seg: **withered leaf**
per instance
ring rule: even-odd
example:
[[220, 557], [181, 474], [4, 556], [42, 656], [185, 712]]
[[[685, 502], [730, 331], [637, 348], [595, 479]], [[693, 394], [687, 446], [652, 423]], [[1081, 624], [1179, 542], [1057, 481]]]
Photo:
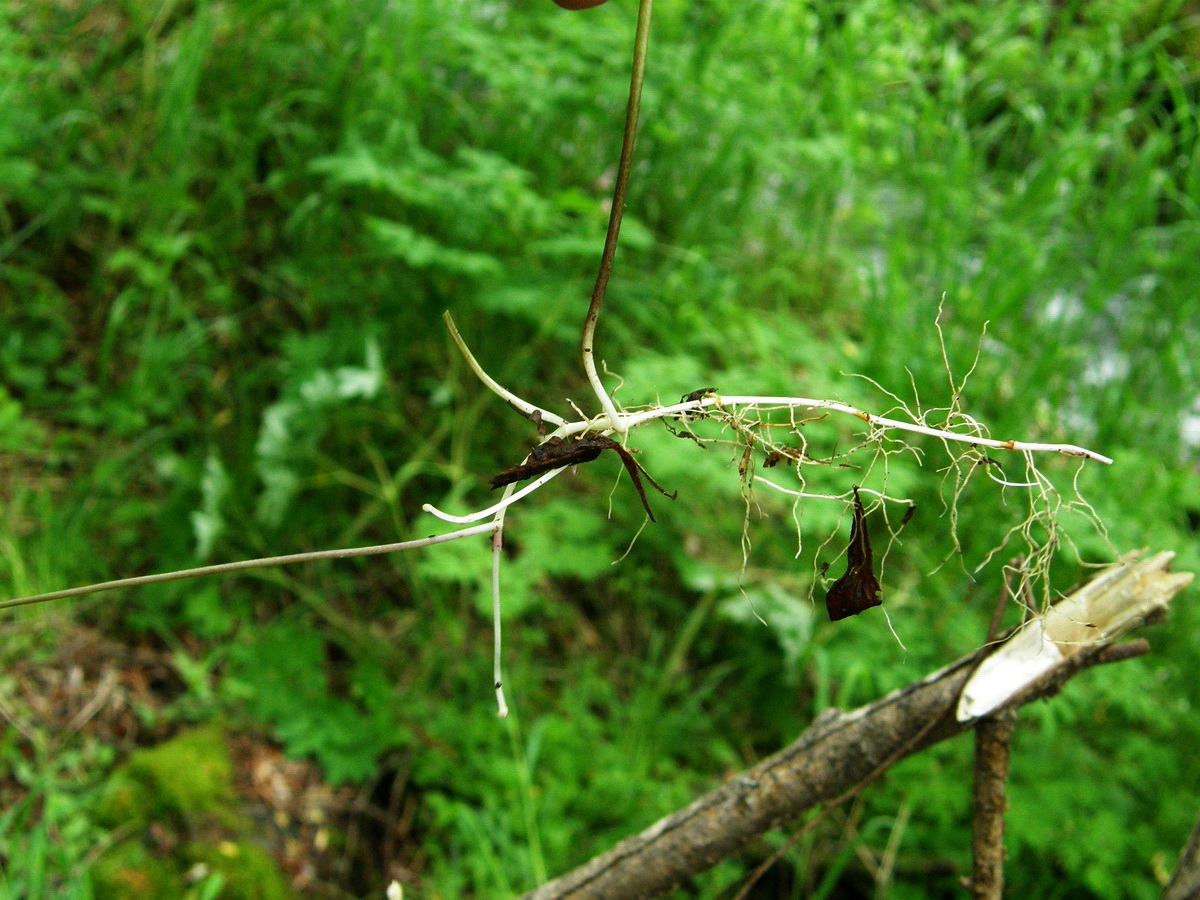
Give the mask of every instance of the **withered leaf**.
[[493, 489], [509, 484], [529, 479], [555, 469], [583, 463], [597, 459], [605, 446], [597, 446], [595, 441], [565, 441], [557, 437], [553, 437], [532, 449], [526, 462], [510, 468], [491, 478], [491, 485]]
[[743, 454], [738, 463], [738, 468], [739, 476], [743, 483], [747, 483], [747, 478], [751, 463], [753, 446], [752, 442], [748, 440], [744, 450]]
[[630, 476], [651, 521], [656, 521], [649, 505], [640, 476], [644, 475], [653, 487], [673, 501], [677, 493], [667, 491], [636, 461], [625, 447], [605, 436], [584, 434], [569, 440], [553, 437], [533, 448], [523, 463], [505, 470], [491, 479], [491, 485], [493, 489], [540, 475], [552, 470], [585, 463], [597, 459], [604, 450], [612, 450], [617, 453]]
[[862, 612], [867, 609], [881, 604], [879, 583], [873, 571], [872, 550], [863, 506], [855, 486], [853, 520], [847, 553], [848, 565], [846, 573], [831, 586], [826, 597], [827, 610], [831, 621], [837, 621]]
[[777, 465], [781, 462], [790, 462], [791, 460], [782, 452], [778, 450], [772, 450], [765, 456], [763, 463], [763, 468], [771, 468]]

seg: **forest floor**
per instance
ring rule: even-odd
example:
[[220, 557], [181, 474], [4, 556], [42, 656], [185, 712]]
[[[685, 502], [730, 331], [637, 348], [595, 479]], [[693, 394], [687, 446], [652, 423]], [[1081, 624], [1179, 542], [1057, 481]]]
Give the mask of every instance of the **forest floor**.
[[[248, 839], [266, 851], [290, 889], [308, 896], [347, 897], [339, 885], [356, 880], [351, 873], [378, 862], [378, 853], [366, 848], [385, 845], [390, 857], [403, 859], [403, 848], [396, 847], [412, 824], [413, 806], [404, 802], [403, 780], [392, 776], [381, 790], [380, 780], [358, 787], [331, 787], [312, 761], [286, 758], [277, 743], [245, 726], [221, 724], [219, 742], [198, 745], [188, 737], [207, 728], [179, 717], [176, 701], [187, 692], [187, 679], [176, 666], [177, 653], [148, 639], [123, 645], [88, 627], [68, 622], [50, 653], [20, 659], [10, 666], [0, 688], [0, 717], [21, 737], [12, 749], [33, 763], [41, 751], [51, 753], [70, 747], [103, 745], [113, 751], [113, 763], [93, 793], [100, 805], [111, 805], [113, 787], [132, 770], [143, 772], [160, 765], [172, 781], [187, 779], [189, 770], [205, 768], [212, 761], [194, 754], [197, 746], [206, 747], [231, 777], [210, 788], [187, 794], [202, 813], [209, 803], [227, 804], [226, 815], [162, 815], [158, 796], [148, 793], [144, 807], [96, 843], [86, 861], [104, 873], [103, 859], [127, 840], [138, 841], [150, 850], [150, 857], [181, 857], [184, 848], [203, 841], [236, 858], [237, 843]], [[115, 885], [123, 882], [132, 896], [152, 883], [152, 874], [140, 871], [136, 860], [124, 859], [102, 887], [103, 895], [113, 894]], [[31, 788], [12, 765], [0, 781], [0, 808], [11, 810], [31, 799]], [[212, 866], [194, 863], [186, 868], [187, 881], [196, 882], [212, 874]], [[415, 876], [398, 864], [390, 875], [411, 883]]]

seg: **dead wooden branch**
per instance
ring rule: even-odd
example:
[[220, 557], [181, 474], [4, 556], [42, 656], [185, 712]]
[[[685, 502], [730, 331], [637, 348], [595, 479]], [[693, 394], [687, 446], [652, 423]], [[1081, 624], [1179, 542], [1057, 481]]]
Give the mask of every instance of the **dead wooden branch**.
[[982, 719], [975, 728], [975, 754], [973, 788], [972, 839], [973, 866], [970, 887], [972, 900], [1001, 900], [1003, 888], [1004, 839], [1005, 815], [1007, 809], [1006, 788], [1011, 752], [1011, 739], [1016, 719], [1015, 712], [1008, 711]]
[[[526, 895], [525, 900], [616, 900], [660, 896], [739, 850], [763, 833], [792, 820], [816, 806], [832, 802], [893, 763], [977, 725], [980, 716], [963, 715], [962, 695], [987, 660], [1003, 652], [1014, 642], [1012, 634], [1006, 642], [978, 650], [943, 669], [851, 713], [827, 711], [790, 745], [699, 799], [574, 870]], [[1020, 705], [1058, 692], [1070, 677], [1089, 666], [1130, 656], [1110, 643], [1160, 613], [1193, 576], [1167, 572], [1173, 555], [1165, 552], [1143, 562], [1129, 556], [1076, 591], [1034, 623], [1042, 623], [1039, 634], [1077, 636], [1067, 625], [1085, 628], [1089, 639], [1053, 645], [1058, 656], [1053, 666], [1036, 670], [981, 716]], [[976, 696], [996, 697], [986, 682]], [[1067, 624], [1056, 611], [1070, 610]]]

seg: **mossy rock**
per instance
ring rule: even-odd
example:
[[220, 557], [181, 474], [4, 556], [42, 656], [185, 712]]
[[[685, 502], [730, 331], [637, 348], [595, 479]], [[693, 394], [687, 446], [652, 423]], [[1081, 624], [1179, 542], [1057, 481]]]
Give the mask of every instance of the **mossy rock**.
[[192, 828], [214, 824], [231, 830], [245, 830], [245, 822], [236, 814], [232, 766], [223, 732], [217, 725], [188, 730], [158, 746], [136, 752], [111, 777], [97, 808], [97, 821], [108, 827], [144, 827], [151, 821], [166, 821]]

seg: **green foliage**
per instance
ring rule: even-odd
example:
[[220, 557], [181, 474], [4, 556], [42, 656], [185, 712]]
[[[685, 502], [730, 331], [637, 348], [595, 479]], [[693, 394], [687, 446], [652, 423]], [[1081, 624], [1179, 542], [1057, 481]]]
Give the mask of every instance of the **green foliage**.
[[[633, 0], [570, 15], [543, 1], [410, 3], [352, 0], [168, 4], [121, 0], [107, 4], [23, 4], [0, 10], [0, 594], [7, 596], [215, 560], [405, 539], [434, 531], [423, 502], [462, 512], [488, 502], [488, 477], [522, 458], [538, 434], [479, 385], [445, 337], [440, 315], [448, 307], [488, 372], [521, 395], [564, 413], [566, 396], [591, 411], [577, 359], [578, 329], [602, 239], [627, 85]], [[935, 319], [957, 384], [979, 355], [962, 403], [998, 436], [1086, 443], [1118, 459], [1114, 468], [1084, 466], [1077, 483], [1108, 525], [1107, 539], [1074, 515], [1050, 586], [1064, 589], [1089, 565], [1136, 546], [1178, 550], [1179, 568], [1196, 570], [1197, 444], [1183, 426], [1197, 411], [1200, 157], [1194, 6], [1183, 2], [859, 4], [658, 0], [632, 194], [597, 346], [630, 406], [716, 384], [723, 392], [834, 397], [881, 413], [901, 401], [936, 410], [952, 400]], [[216, 695], [182, 702], [189, 715], [220, 705], [322, 765], [331, 781], [364, 781], [398, 757], [410, 760], [428, 895], [482, 897], [519, 891], [612, 843], [787, 740], [826, 705], [856, 705], [923, 674], [979, 643], [1011, 549], [975, 570], [1025, 512], [1018, 493], [976, 476], [959, 499], [960, 563], [943, 509], [953, 490], [937, 441], [891, 460], [887, 486], [918, 509], [883, 564], [884, 601], [904, 650], [875, 615], [828, 626], [817, 572], [842, 550], [849, 523], [840, 504], [790, 501], [737, 479], [737, 450], [646, 428], [633, 438], [643, 464], [680, 498], [651, 497], [659, 523], [630, 544], [642, 513], [614, 459], [563, 476], [509, 517], [503, 575], [511, 722], [498, 725], [490, 711], [489, 553], [484, 538], [411, 555], [299, 567], [84, 600], [79, 612], [117, 635], [188, 635], [200, 671], [221, 673]], [[1169, 866], [1186, 830], [1188, 786], [1196, 784], [1196, 613], [1184, 597], [1150, 660], [1093, 674], [1023, 717], [1015, 766], [1010, 881], [1031, 896], [1143, 896]], [[910, 760], [866, 799], [858, 841], [881, 853], [906, 808], [893, 896], [940, 896], [913, 860], [965, 865], [967, 753], [959, 744]], [[95, 835], [63, 773], [102, 763], [65, 753], [18, 778], [26, 796], [0, 819], [7, 893], [90, 896], [50, 873], [78, 871]], [[823, 896], [869, 876], [829, 830], [787, 854], [796, 896]], [[815, 456], [845, 452], [855, 430], [833, 418], [803, 426]], [[839, 494], [882, 473], [810, 466], [809, 491]], [[730, 861], [696, 882], [696, 896], [712, 896], [744, 877], [748, 862]], [[135, 847], [101, 853], [96, 871], [144, 871]], [[1077, 464], [1048, 460], [1044, 468], [1068, 494]], [[795, 475], [754, 461], [754, 472], [795, 487]]]
[[[92, 897], [92, 883], [88, 873], [88, 855], [105, 832], [89, 815], [97, 796], [96, 781], [112, 762], [112, 748], [92, 741], [81, 746], [59, 747], [43, 743], [34, 759], [27, 758], [15, 728], [8, 728], [0, 748], [0, 770], [6, 782], [4, 813], [0, 815], [0, 898], [60, 897], [66, 900], [87, 900]], [[14, 781], [21, 795], [14, 803]]]
[[394, 690], [376, 661], [366, 657], [352, 662], [352, 672], [340, 675], [336, 693], [331, 678], [325, 675], [327, 649], [320, 633], [291, 616], [259, 628], [230, 653], [234, 672], [227, 689], [244, 700], [253, 715], [276, 726], [279, 737], [293, 754], [312, 754], [321, 761], [329, 778], [336, 783], [349, 779], [364, 780], [387, 750], [407, 741], [404, 727], [397, 721]]

